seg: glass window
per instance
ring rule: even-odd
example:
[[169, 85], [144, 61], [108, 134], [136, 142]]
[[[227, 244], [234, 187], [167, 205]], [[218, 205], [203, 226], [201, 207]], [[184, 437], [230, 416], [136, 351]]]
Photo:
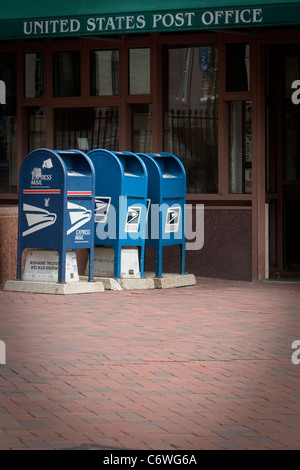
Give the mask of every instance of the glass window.
[[0, 115], [0, 193], [13, 193], [17, 192], [17, 125], [16, 86], [16, 55], [13, 53], [0, 53], [0, 82], [1, 92]]
[[218, 58], [218, 50], [216, 46], [202, 46], [200, 47], [176, 48], [168, 49], [167, 54], [168, 63], [167, 84], [168, 91], [167, 95], [168, 100], [165, 106], [164, 117], [164, 150], [171, 152], [181, 159], [186, 169], [187, 177], [187, 193], [217, 193], [218, 189], [218, 117], [217, 113], [218, 107], [217, 84]]
[[129, 49], [129, 95], [140, 94], [150, 94], [150, 48], [140, 48], [136, 49]]
[[34, 98], [43, 97], [44, 93], [44, 57], [43, 53], [25, 53], [25, 98]]
[[90, 93], [93, 96], [118, 95], [119, 91], [119, 50], [110, 50], [108, 51], [91, 51], [91, 89]]
[[298, 185], [283, 186], [283, 218], [284, 222], [283, 227], [283, 266], [286, 271], [296, 272], [300, 272], [300, 246], [299, 242], [300, 232], [299, 226], [297, 222], [297, 218], [299, 213], [300, 201], [300, 189]]
[[288, 55], [285, 59], [285, 97], [282, 111], [283, 133], [283, 144], [282, 148], [283, 156], [283, 180], [292, 181], [300, 180], [300, 160], [299, 156], [300, 152], [300, 105], [295, 105], [290, 95], [295, 91], [291, 87], [295, 80], [299, 80], [300, 74], [300, 55]]
[[136, 104], [132, 106], [132, 133], [133, 141], [132, 146], [133, 152], [150, 153], [152, 152], [152, 105], [148, 104]]
[[250, 49], [249, 44], [241, 43], [226, 44], [226, 92], [236, 92], [249, 91], [250, 87], [250, 55], [249, 51]]
[[53, 95], [56, 97], [61, 97], [80, 96], [81, 92], [81, 76], [80, 71], [81, 67], [80, 62], [80, 51], [70, 51], [68, 52], [54, 52], [53, 61], [53, 71], [54, 75], [53, 80], [53, 87], [54, 85]]
[[250, 101], [234, 101], [229, 104], [229, 166], [230, 164], [229, 172], [230, 176], [229, 185], [229, 192], [235, 194], [252, 193], [252, 105]]
[[54, 147], [65, 150], [72, 148], [81, 150], [85, 152], [98, 148], [104, 148], [110, 150], [117, 151], [119, 147], [119, 116], [117, 107], [97, 107], [93, 108], [62, 108], [54, 110]]
[[28, 152], [29, 152], [38, 148], [46, 148], [46, 112], [44, 107], [32, 107], [27, 109], [28, 117], [28, 127], [29, 125], [28, 134], [29, 138], [28, 145], [29, 145]]

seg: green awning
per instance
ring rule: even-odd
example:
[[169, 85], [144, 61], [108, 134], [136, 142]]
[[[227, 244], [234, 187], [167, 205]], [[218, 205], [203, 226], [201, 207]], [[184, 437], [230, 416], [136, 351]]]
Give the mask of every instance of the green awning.
[[79, 36], [160, 32], [172, 32], [256, 27], [293, 26], [300, 24], [300, 0], [281, 2], [274, 0], [263, 1], [255, 0], [163, 0], [149, 0], [148, 2], [136, 0], [115, 0], [111, 1], [91, 0], [51, 0], [47, 3], [40, 0], [0, 0], [0, 39], [16, 39]]

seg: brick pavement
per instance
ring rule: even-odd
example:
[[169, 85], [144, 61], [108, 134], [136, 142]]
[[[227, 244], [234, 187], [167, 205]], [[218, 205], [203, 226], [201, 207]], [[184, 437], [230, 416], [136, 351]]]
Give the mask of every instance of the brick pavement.
[[23, 293], [0, 292], [0, 339], [6, 342], [8, 364], [0, 366], [0, 449], [56, 449], [87, 448], [164, 450], [241, 449], [300, 449], [300, 365], [294, 365], [291, 360], [293, 340], [300, 339], [300, 283], [267, 283], [261, 284], [198, 278], [197, 286], [178, 289], [125, 292], [110, 292], [65, 296]]

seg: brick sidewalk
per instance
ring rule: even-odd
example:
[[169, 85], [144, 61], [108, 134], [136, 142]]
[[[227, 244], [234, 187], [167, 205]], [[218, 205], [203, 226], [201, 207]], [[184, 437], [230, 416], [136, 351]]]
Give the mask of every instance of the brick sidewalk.
[[0, 290], [0, 340], [6, 341], [7, 365], [0, 365], [0, 449], [40, 449], [107, 448], [159, 450], [244, 449], [300, 449], [300, 366], [292, 363], [292, 341], [300, 339], [300, 283], [269, 283], [259, 284], [198, 278], [197, 286], [187, 288], [149, 291], [119, 292], [65, 296], [5, 292]]

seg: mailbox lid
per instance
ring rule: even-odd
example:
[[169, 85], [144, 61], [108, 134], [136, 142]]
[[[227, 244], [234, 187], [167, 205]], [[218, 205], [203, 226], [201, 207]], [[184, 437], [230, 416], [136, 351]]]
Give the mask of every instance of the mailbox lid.
[[138, 155], [143, 161], [146, 166], [148, 175], [148, 197], [151, 201], [151, 204], [160, 204], [162, 199], [161, 194], [161, 184], [163, 177], [160, 165], [158, 165], [157, 161], [153, 158], [151, 154], [138, 153]]
[[121, 191], [122, 195], [136, 197], [147, 197], [148, 176], [147, 169], [144, 163], [140, 157], [136, 154], [129, 152], [115, 152], [115, 154], [118, 158], [120, 162], [122, 168], [122, 172]]
[[20, 189], [27, 190], [31, 189], [33, 194], [34, 189], [46, 190], [50, 190], [54, 191], [55, 189], [60, 190], [64, 188], [66, 180], [66, 168], [63, 162], [56, 152], [52, 150], [41, 148], [42, 149], [37, 149], [31, 152], [27, 155], [22, 163], [20, 170], [19, 183], [20, 181]]
[[162, 152], [158, 154], [151, 154], [151, 156], [157, 163], [160, 167], [162, 175], [161, 194], [163, 198], [175, 197], [179, 197], [186, 198], [186, 173], [183, 165], [179, 158], [172, 154], [166, 152]]
[[88, 152], [87, 156], [90, 158], [95, 170], [95, 196], [109, 198], [116, 208], [118, 204], [118, 199], [121, 192], [122, 166], [118, 158], [114, 152], [104, 149], [95, 149]]
[[56, 151], [65, 164], [66, 170], [66, 179], [67, 193], [68, 197], [93, 197], [95, 184], [95, 172], [93, 164], [87, 155], [80, 151], [71, 149], [66, 151]]

